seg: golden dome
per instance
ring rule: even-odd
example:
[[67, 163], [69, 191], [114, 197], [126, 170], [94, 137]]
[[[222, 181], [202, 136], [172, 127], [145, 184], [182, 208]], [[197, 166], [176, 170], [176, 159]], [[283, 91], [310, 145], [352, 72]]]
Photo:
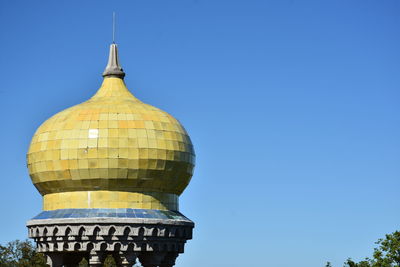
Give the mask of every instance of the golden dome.
[[100, 88], [94, 96], [85, 102], [62, 111], [49, 119], [40, 126], [33, 137], [27, 156], [29, 172], [34, 185], [44, 197], [43, 209], [50, 210], [65, 208], [142, 208], [178, 210], [178, 198], [190, 181], [194, 166], [195, 155], [191, 141], [186, 131], [177, 120], [167, 113], [140, 101], [129, 92], [123, 80], [124, 74], [118, 63], [116, 45], [111, 45], [109, 63], [104, 74], [105, 78]]

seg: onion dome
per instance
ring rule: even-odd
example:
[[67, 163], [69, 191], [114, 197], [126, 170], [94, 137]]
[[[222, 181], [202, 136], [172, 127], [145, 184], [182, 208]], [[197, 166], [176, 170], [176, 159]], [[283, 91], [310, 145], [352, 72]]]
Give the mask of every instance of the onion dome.
[[130, 93], [123, 80], [125, 75], [119, 63], [117, 45], [113, 43], [110, 47], [109, 61], [103, 75], [104, 79], [100, 88], [93, 97], [86, 101], [56, 114], [42, 124], [33, 136], [27, 156], [29, 173], [34, 185], [43, 196], [43, 210], [65, 209], [118, 208], [178, 210], [178, 197], [187, 186], [192, 176], [195, 158], [193, 147], [189, 136], [181, 124], [172, 116], [157, 108], [142, 102]]

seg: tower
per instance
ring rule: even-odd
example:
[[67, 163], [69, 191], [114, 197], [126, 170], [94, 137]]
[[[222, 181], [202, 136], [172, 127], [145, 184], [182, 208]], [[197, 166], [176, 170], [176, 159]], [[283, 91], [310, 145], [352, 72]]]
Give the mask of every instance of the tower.
[[174, 265], [176, 257], [183, 252], [186, 241], [191, 238], [194, 223], [179, 212], [179, 196], [187, 186], [192, 176], [195, 159], [195, 155], [190, 138], [180, 123], [168, 113], [142, 102], [129, 92], [124, 82], [125, 74], [119, 63], [117, 44], [110, 45], [109, 61], [103, 74], [104, 79], [100, 89], [87, 101], [57, 113], [42, 124], [33, 136], [27, 156], [28, 170], [33, 183], [43, 197], [43, 211], [27, 223], [29, 235], [36, 242], [38, 251], [46, 254], [49, 265], [54, 267], [69, 266], [77, 266], [84, 256], [91, 266], [102, 266], [105, 257], [110, 254], [114, 257], [119, 266], [132, 266], [138, 258], [144, 267], [169, 267]]

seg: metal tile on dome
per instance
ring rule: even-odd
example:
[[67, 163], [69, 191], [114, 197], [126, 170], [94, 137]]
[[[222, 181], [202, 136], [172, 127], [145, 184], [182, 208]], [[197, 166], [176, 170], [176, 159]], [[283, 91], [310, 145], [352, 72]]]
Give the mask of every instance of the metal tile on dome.
[[[44, 210], [79, 208], [94, 207], [115, 208], [178, 209], [178, 195], [185, 189], [192, 175], [195, 156], [190, 138], [180, 123], [167, 113], [141, 102], [130, 93], [121, 79], [115, 78], [106, 78], [98, 91], [90, 100], [65, 110], [53, 116], [40, 126], [32, 139], [27, 157], [29, 173], [35, 186], [44, 196]], [[93, 190], [104, 190], [136, 193], [145, 192], [142, 198], [123, 198], [123, 193], [110, 193], [110, 198], [93, 197], [89, 202], [76, 192], [86, 192]], [[174, 199], [166, 199], [161, 193], [174, 194]], [[158, 197], [153, 194], [151, 200], [145, 199], [149, 193], [159, 193]], [[100, 216], [111, 216], [106, 212]], [[143, 216], [153, 216], [148, 214], [139, 213]], [[62, 216], [76, 216], [69, 213]], [[61, 193], [70, 193], [69, 197]]]

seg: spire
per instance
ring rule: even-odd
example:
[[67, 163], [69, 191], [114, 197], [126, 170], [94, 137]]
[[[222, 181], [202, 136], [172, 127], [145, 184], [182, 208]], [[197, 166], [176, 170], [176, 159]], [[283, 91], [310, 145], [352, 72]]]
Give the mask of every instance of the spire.
[[104, 71], [102, 76], [105, 77], [115, 77], [123, 79], [125, 75], [125, 74], [122, 68], [119, 63], [118, 50], [117, 45], [114, 43], [110, 45], [110, 50], [108, 63]]

